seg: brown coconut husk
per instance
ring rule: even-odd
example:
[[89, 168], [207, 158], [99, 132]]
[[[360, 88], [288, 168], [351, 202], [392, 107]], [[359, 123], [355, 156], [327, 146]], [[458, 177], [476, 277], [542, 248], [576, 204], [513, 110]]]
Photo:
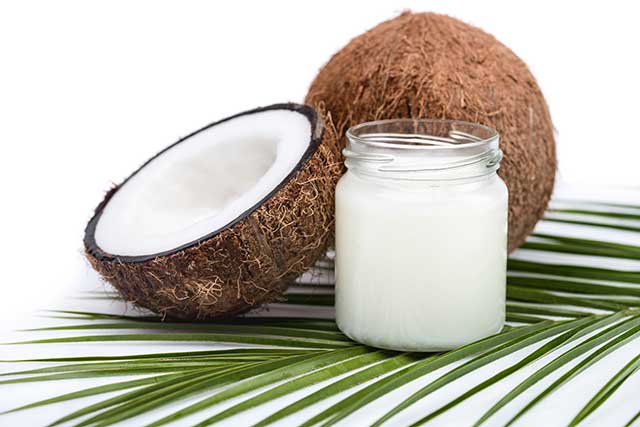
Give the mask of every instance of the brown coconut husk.
[[[119, 186], [109, 192], [88, 225], [85, 236], [86, 257], [105, 280], [112, 284], [125, 300], [165, 316], [183, 319], [205, 319], [242, 313], [266, 303], [280, 301], [288, 284], [311, 267], [320, 256], [324, 254], [332, 232], [334, 217], [334, 188], [340, 173], [341, 163], [336, 157], [336, 130], [328, 116], [324, 124], [311, 108], [285, 103], [286, 108], [301, 109], [313, 116], [313, 138], [317, 141], [307, 160], [303, 159], [297, 171], [261, 205], [248, 212], [236, 222], [194, 244], [176, 251], [152, 257], [119, 257], [105, 253], [96, 244], [92, 236], [100, 214]], [[283, 105], [266, 108], [282, 108]]]
[[306, 100], [310, 105], [324, 105], [331, 114], [341, 137], [350, 126], [372, 120], [398, 118], [439, 118], [471, 121], [494, 127], [499, 131], [504, 158], [499, 173], [509, 188], [509, 252], [521, 245], [542, 216], [551, 196], [557, 164], [552, 124], [547, 105], [535, 79], [524, 62], [491, 35], [451, 17], [432, 13], [406, 13], [382, 23], [352, 40], [323, 67], [310, 87]]

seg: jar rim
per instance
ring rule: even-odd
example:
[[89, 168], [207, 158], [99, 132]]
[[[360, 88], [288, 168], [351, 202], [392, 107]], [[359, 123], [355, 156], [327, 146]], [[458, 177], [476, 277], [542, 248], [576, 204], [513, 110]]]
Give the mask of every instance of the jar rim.
[[[499, 138], [499, 133], [493, 128], [477, 123], [459, 120], [416, 118], [402, 118], [398, 119], [387, 119], [364, 122], [350, 127], [345, 134], [348, 139], [370, 146], [384, 148], [415, 150], [448, 150], [465, 149], [490, 145]], [[368, 128], [389, 126], [406, 124], [415, 126], [422, 125], [447, 125], [452, 128], [456, 126], [485, 133], [482, 137], [466, 132], [457, 131], [454, 136], [439, 136], [420, 133], [410, 134], [405, 132], [393, 133], [388, 132], [371, 134], [357, 134]], [[409, 136], [415, 138], [403, 144], [401, 139]], [[390, 138], [395, 142], [386, 142], [384, 138]]]
[[362, 123], [347, 130], [347, 144], [343, 152], [346, 167], [361, 174], [395, 179], [435, 181], [456, 180], [468, 180], [496, 173], [503, 155], [499, 147], [499, 135], [497, 131], [487, 126], [470, 122], [455, 120], [425, 119], [391, 119]]

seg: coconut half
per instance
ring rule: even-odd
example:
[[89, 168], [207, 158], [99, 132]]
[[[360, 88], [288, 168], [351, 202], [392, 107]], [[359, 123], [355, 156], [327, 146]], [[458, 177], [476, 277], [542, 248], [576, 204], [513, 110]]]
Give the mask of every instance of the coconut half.
[[335, 133], [325, 128], [319, 115], [311, 107], [294, 104], [278, 104], [245, 112], [211, 124], [185, 137], [153, 157], [121, 184], [108, 193], [86, 228], [84, 242], [88, 259], [97, 271], [120, 292], [125, 299], [164, 315], [188, 319], [200, 319], [239, 313], [264, 303], [280, 300], [287, 283], [309, 268], [326, 248], [333, 221], [333, 192], [340, 168], [335, 156]]

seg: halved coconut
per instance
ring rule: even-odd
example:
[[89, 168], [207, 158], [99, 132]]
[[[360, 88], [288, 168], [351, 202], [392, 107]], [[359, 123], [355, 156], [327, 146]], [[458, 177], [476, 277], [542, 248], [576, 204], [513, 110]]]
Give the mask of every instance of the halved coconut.
[[209, 125], [178, 141], [148, 161], [121, 184], [108, 193], [87, 225], [84, 242], [87, 256], [94, 268], [128, 300], [161, 314], [186, 319], [200, 319], [239, 313], [264, 303], [280, 300], [287, 284], [310, 267], [326, 248], [333, 222], [333, 191], [341, 168], [335, 156], [335, 134], [330, 126], [326, 131], [318, 114], [311, 107], [294, 104], [278, 104], [245, 112]]

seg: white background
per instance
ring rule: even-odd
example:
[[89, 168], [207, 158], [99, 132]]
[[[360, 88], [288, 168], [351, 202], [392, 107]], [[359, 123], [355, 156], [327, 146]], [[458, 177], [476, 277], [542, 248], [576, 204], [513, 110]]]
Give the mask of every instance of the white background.
[[[640, 98], [639, 17], [633, 2], [538, 2], [448, 1], [284, 2], [158, 2], [107, 1], [0, 2], [0, 265], [2, 274], [0, 300], [0, 334], [7, 337], [10, 331], [31, 323], [36, 309], [56, 308], [76, 289], [95, 289], [98, 281], [81, 257], [81, 240], [85, 223], [111, 182], [118, 182], [151, 155], [187, 133], [224, 116], [261, 105], [284, 101], [301, 101], [318, 68], [350, 38], [405, 9], [447, 13], [489, 31], [529, 63], [547, 98], [557, 132], [561, 180], [595, 187], [604, 184], [640, 186], [637, 104]], [[32, 420], [47, 420], [39, 414], [24, 414]]]

